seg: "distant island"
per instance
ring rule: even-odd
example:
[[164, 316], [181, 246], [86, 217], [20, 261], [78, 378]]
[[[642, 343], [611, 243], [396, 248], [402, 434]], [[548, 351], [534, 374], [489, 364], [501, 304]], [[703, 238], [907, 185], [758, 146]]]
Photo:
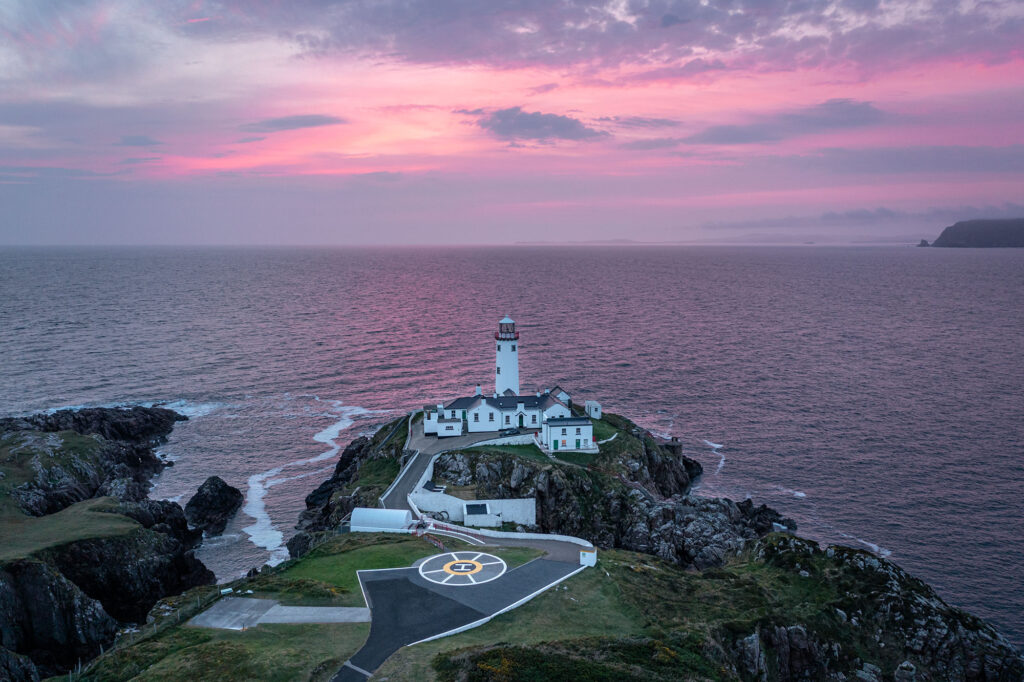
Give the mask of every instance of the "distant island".
[[[961, 221], [945, 228], [941, 234], [930, 246], [937, 247], [982, 248], [1024, 247], [1024, 217], [1014, 219], [982, 219]], [[920, 246], [928, 246], [923, 239]]]

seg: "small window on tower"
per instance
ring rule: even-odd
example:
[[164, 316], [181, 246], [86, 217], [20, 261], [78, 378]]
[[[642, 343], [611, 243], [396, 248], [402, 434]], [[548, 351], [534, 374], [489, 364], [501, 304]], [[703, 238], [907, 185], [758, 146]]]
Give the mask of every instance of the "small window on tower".
[[[501, 352], [501, 344], [497, 344], [497, 351]], [[513, 349], [514, 351], [514, 348]]]
[[516, 346], [514, 343], [511, 348], [512, 352], [515, 352], [516, 350]]
[[500, 366], [496, 368], [496, 374], [499, 374], [500, 376]]

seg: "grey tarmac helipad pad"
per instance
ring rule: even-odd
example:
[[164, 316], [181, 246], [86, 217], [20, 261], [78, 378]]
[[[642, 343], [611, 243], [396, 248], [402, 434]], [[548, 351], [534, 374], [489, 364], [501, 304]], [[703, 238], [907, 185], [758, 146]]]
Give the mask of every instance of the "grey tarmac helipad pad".
[[506, 572], [507, 567], [504, 561], [498, 557], [490, 554], [470, 550], [445, 553], [429, 557], [418, 565], [419, 575], [426, 580], [436, 584], [457, 587], [477, 585], [487, 583], [500, 577]]

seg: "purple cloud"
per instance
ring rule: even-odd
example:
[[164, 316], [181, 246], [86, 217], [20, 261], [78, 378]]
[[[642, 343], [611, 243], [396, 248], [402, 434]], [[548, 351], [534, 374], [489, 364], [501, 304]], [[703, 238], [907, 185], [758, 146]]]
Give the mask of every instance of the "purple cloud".
[[[341, 117], [322, 115], [293, 115], [262, 120], [240, 126], [240, 129], [249, 132], [258, 132], [269, 133], [306, 128], [343, 124], [349, 122]], [[251, 138], [245, 138], [251, 141], [256, 141]]]
[[520, 107], [512, 107], [485, 114], [478, 122], [479, 126], [500, 138], [510, 140], [527, 140], [548, 141], [554, 139], [579, 141], [604, 137], [608, 133], [588, 127], [576, 118], [555, 114], [523, 111]]
[[833, 99], [808, 108], [760, 117], [748, 124], [738, 125], [717, 125], [685, 138], [685, 142], [692, 144], [708, 144], [727, 145], [772, 142], [787, 138], [835, 130], [869, 126], [885, 121], [889, 116], [868, 102], [860, 102], [849, 99]]

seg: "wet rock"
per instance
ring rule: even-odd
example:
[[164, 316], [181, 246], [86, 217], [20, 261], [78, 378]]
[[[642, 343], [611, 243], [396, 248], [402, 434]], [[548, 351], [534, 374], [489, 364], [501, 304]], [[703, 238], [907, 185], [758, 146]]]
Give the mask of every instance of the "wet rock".
[[[50, 564], [35, 560], [19, 560], [0, 565], [0, 646], [13, 652], [28, 655], [43, 676], [59, 674], [76, 664], [78, 660], [87, 660], [99, 653], [100, 647], [109, 645], [113, 641], [118, 625], [104, 609], [100, 602], [91, 598]], [[17, 660], [9, 656], [6, 665], [13, 665]], [[19, 665], [26, 669], [22, 660]]]
[[37, 670], [31, 659], [26, 656], [17, 654], [5, 648], [0, 647], [0, 679], [15, 682], [38, 682], [40, 678]]
[[192, 526], [212, 536], [222, 534], [228, 522], [242, 505], [244, 497], [240, 490], [229, 485], [218, 476], [210, 476], [199, 488], [197, 492], [186, 504], [184, 510], [185, 517]]
[[894, 673], [894, 678], [895, 682], [916, 682], [916, 668], [909, 660], [905, 660], [897, 667]]

